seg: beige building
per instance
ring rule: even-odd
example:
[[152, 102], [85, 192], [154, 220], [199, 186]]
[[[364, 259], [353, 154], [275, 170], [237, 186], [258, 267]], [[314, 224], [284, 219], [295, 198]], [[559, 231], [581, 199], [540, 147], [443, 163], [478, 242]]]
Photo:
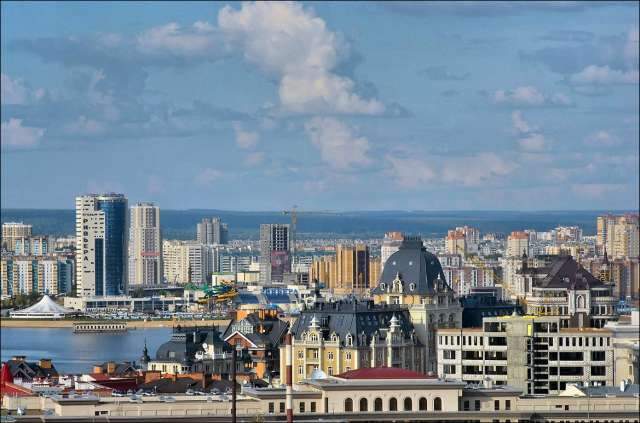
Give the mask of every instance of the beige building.
[[[293, 376], [294, 384], [309, 378], [318, 369], [328, 375], [335, 375], [351, 370], [370, 367], [385, 366], [424, 371], [424, 347], [417, 338], [407, 310], [396, 306], [376, 306], [371, 302], [349, 300], [332, 302], [318, 302], [304, 309], [291, 327], [293, 355]], [[280, 347], [280, 374], [285, 375], [285, 345]]]
[[624, 215], [606, 215], [597, 217], [597, 231], [596, 244], [598, 253], [603, 254], [606, 249], [610, 258], [637, 258], [639, 255], [639, 218], [638, 214], [626, 214]]
[[358, 244], [354, 246], [337, 245], [335, 255], [319, 257], [314, 259], [310, 267], [309, 274], [309, 279], [311, 283], [318, 282], [324, 284], [325, 288], [331, 289], [336, 293], [342, 294], [357, 293], [363, 293], [377, 282], [379, 276], [380, 260], [370, 258], [369, 246], [362, 244]]
[[3, 249], [7, 249], [9, 251], [13, 251], [15, 243], [15, 239], [22, 238], [27, 238], [31, 237], [32, 233], [32, 225], [21, 223], [23, 222], [6, 222], [2, 224], [2, 237], [1, 241]]
[[194, 283], [200, 285], [209, 283], [211, 279], [212, 269], [212, 261], [213, 247], [212, 247], [192, 241], [164, 240], [162, 244], [162, 257], [163, 273], [165, 281], [169, 284], [177, 284]]
[[56, 295], [70, 291], [73, 274], [73, 262], [69, 259], [52, 255], [46, 256], [11, 256], [3, 257], [0, 262], [0, 296], [13, 296], [19, 294], [27, 294], [34, 293]]
[[139, 203], [130, 208], [129, 275], [129, 284], [134, 285], [153, 286], [161, 283], [163, 278], [162, 261], [162, 244], [160, 228], [160, 209], [152, 203]]
[[448, 254], [459, 254], [463, 256], [467, 254], [467, 244], [465, 234], [464, 232], [457, 230], [449, 230], [447, 235], [445, 239], [445, 252]]
[[529, 234], [525, 232], [521, 231], [514, 231], [508, 236], [507, 240], [506, 257], [521, 257], [523, 254], [530, 255], [529, 246]]

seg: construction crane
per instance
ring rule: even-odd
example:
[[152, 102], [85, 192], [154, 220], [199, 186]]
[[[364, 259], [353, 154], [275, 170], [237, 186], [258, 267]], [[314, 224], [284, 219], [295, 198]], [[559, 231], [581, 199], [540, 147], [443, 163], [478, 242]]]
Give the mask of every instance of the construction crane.
[[296, 236], [297, 214], [297, 205], [293, 205], [290, 210], [284, 210], [283, 213], [285, 215], [290, 215], [291, 219], [290, 234], [289, 236], [290, 248], [292, 259], [292, 263], [295, 262], [296, 246]]

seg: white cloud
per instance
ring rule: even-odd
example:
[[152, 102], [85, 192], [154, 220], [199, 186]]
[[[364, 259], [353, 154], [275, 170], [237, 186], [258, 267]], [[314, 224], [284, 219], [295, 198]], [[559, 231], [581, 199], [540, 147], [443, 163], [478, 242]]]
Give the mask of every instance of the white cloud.
[[638, 68], [639, 54], [639, 30], [637, 27], [629, 30], [624, 48], [624, 56], [628, 66], [631, 68]]
[[510, 90], [498, 90], [494, 93], [493, 98], [494, 103], [498, 104], [525, 107], [560, 106], [571, 106], [572, 103], [569, 97], [561, 93], [556, 93], [552, 95], [545, 95], [536, 88], [532, 86], [521, 86]]
[[307, 114], [354, 114], [377, 115], [384, 113], [386, 107], [377, 99], [365, 99], [354, 93], [354, 82], [349, 78], [335, 74], [334, 71], [338, 64], [348, 56], [349, 48], [340, 35], [329, 30], [323, 20], [301, 5], [293, 2], [261, 2], [251, 3], [245, 2], [238, 11], [227, 5], [220, 11], [218, 17], [218, 26], [225, 35], [231, 46], [240, 46], [247, 61], [258, 66], [265, 72], [279, 80], [279, 94], [281, 107], [285, 112]]
[[355, 166], [362, 166], [371, 163], [371, 159], [368, 157], [369, 143], [365, 137], [355, 135], [350, 127], [344, 123], [332, 117], [314, 117], [305, 124], [305, 130], [309, 136], [313, 145], [320, 150], [321, 158], [332, 167], [339, 170], [347, 170]]
[[538, 128], [529, 124], [524, 118], [521, 111], [517, 110], [511, 113], [512, 123], [515, 130], [519, 133], [526, 134], [537, 130]]
[[218, 180], [223, 176], [222, 172], [218, 170], [210, 168], [204, 168], [197, 176], [196, 174], [195, 180], [198, 184], [202, 185], [207, 186], [212, 184]]
[[17, 149], [35, 147], [44, 135], [45, 130], [41, 128], [23, 126], [21, 119], [12, 118], [7, 122], [1, 122], [1, 136], [2, 146], [13, 149]]
[[13, 79], [6, 74], [2, 73], [0, 76], [0, 103], [4, 105], [22, 105], [34, 100], [40, 100], [45, 94], [45, 89], [38, 89], [32, 90], [26, 85], [22, 79]]
[[150, 54], [167, 53], [180, 57], [191, 57], [208, 55], [217, 50], [221, 50], [222, 48], [220, 41], [213, 26], [206, 22], [197, 21], [190, 27], [183, 28], [179, 24], [172, 22], [161, 26], [148, 29], [139, 35], [136, 40], [137, 47], [141, 52]]
[[252, 152], [247, 155], [243, 163], [247, 166], [253, 166], [258, 165], [264, 162], [265, 156], [264, 152]]
[[547, 146], [547, 141], [543, 135], [538, 133], [532, 133], [521, 139], [518, 142], [522, 150], [529, 152], [541, 152], [545, 150]]
[[592, 84], [599, 85], [628, 84], [638, 84], [639, 80], [639, 74], [638, 69], [626, 70], [621, 70], [613, 69], [608, 66], [589, 65], [581, 71], [571, 76], [569, 80], [572, 84], [581, 85], [588, 85]]
[[621, 184], [590, 183], [586, 183], [584, 184], [573, 184], [571, 187], [573, 192], [581, 196], [592, 198], [600, 198], [610, 193], [619, 191], [623, 190], [625, 186]]
[[446, 160], [443, 164], [442, 175], [442, 180], [449, 183], [460, 184], [467, 186], [478, 186], [486, 183], [493, 178], [510, 174], [515, 169], [515, 165], [505, 160], [494, 153], [481, 153], [476, 155]]
[[391, 156], [387, 156], [386, 159], [390, 166], [390, 173], [397, 185], [403, 188], [418, 188], [431, 182], [436, 178], [436, 172], [424, 161], [413, 158], [400, 158]]
[[607, 131], [601, 130], [587, 136], [584, 141], [587, 145], [598, 147], [609, 147], [617, 145], [620, 141], [619, 138], [612, 134]]
[[105, 130], [105, 125], [93, 119], [88, 118], [84, 115], [80, 115], [74, 122], [67, 124], [65, 128], [66, 132], [73, 134], [82, 135], [89, 135], [87, 136], [102, 134]]
[[233, 125], [235, 136], [236, 143], [240, 148], [245, 149], [251, 149], [255, 148], [259, 140], [259, 136], [258, 132], [244, 130], [242, 126], [239, 122], [234, 122]]

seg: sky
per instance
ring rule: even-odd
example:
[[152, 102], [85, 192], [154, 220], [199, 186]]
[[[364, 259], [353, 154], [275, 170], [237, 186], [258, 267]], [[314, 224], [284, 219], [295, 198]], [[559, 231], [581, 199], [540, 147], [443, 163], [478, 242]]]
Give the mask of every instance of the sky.
[[90, 192], [123, 192], [132, 202], [151, 201], [166, 209], [282, 210], [295, 205], [304, 210], [512, 210], [637, 209], [639, 185], [638, 2], [571, 2], [301, 3], [123, 2], [1, 2], [1, 200], [3, 208], [74, 208], [74, 196]]

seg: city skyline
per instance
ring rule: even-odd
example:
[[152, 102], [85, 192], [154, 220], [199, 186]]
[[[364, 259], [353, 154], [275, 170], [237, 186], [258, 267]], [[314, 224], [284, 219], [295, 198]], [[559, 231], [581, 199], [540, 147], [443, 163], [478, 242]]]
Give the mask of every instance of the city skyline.
[[[164, 209], [280, 210], [294, 204], [309, 210], [638, 210], [638, 3], [491, 3], [478, 8], [478, 4], [279, 3], [275, 4], [175, 3], [147, 4], [113, 3], [88, 8], [73, 3], [2, 3], [2, 208], [71, 208], [76, 194], [89, 191], [123, 191], [132, 202], [153, 201]], [[56, 174], [55, 189], [42, 190], [42, 180]], [[218, 207], [231, 197], [234, 207]], [[266, 38], [277, 41], [266, 47], [260, 42]]]

